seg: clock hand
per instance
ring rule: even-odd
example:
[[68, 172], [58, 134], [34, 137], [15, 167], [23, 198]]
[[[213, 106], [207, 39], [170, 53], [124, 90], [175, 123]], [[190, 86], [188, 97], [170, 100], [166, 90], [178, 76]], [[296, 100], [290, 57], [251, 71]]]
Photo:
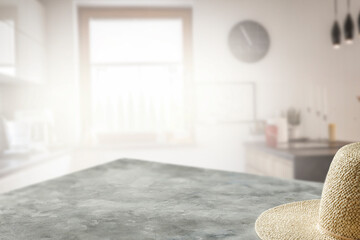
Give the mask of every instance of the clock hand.
[[253, 43], [250, 38], [244, 26], [240, 26], [240, 28], [243, 34], [244, 35], [247, 42], [251, 47], [253, 45]]

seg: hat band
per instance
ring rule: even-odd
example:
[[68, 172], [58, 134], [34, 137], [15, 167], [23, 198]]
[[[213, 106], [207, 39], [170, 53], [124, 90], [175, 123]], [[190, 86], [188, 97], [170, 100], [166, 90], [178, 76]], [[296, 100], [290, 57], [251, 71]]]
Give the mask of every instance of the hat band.
[[329, 231], [323, 227], [319, 224], [317, 224], [318, 228], [322, 234], [331, 235], [329, 236], [335, 237], [342, 240], [358, 240], [360, 239], [356, 239], [344, 237], [336, 234], [330, 231]]

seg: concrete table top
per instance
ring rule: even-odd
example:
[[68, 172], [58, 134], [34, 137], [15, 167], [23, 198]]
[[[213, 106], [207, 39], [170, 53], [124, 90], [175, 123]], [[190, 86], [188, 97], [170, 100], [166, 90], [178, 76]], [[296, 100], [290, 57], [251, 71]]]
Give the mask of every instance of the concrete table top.
[[255, 220], [262, 211], [281, 204], [295, 201], [320, 198], [322, 187], [321, 183], [282, 180], [239, 173], [227, 172], [171, 165], [127, 159], [116, 161], [8, 193], [0, 196], [0, 240], [35, 240], [39, 239], [74, 240], [156, 240], [197, 240], [214, 239], [237, 240], [241, 239], [248, 240], [258, 239], [254, 229]]

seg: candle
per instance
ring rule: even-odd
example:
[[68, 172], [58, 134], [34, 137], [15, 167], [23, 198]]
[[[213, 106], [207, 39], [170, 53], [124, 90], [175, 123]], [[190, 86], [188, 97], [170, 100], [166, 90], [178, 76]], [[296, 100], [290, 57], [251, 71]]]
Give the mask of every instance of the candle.
[[332, 123], [333, 124], [329, 124], [328, 126], [329, 136], [329, 141], [333, 142], [336, 141], [336, 125]]

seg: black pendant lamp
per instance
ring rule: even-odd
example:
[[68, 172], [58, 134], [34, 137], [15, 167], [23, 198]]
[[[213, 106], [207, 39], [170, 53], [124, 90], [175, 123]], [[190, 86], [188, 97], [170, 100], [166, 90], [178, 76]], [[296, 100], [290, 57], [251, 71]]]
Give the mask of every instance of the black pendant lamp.
[[[341, 44], [341, 32], [339, 24], [337, 18], [337, 0], [334, 0], [334, 6], [335, 20], [332, 28], [331, 33], [332, 42], [334, 49], [339, 49]], [[359, 14], [359, 18], [360, 20], [360, 16]]]
[[353, 43], [354, 35], [354, 23], [350, 13], [350, 0], [347, 0], [348, 12], [348, 13], [345, 20], [344, 25], [344, 33], [345, 41], [348, 45], [349, 44]]

